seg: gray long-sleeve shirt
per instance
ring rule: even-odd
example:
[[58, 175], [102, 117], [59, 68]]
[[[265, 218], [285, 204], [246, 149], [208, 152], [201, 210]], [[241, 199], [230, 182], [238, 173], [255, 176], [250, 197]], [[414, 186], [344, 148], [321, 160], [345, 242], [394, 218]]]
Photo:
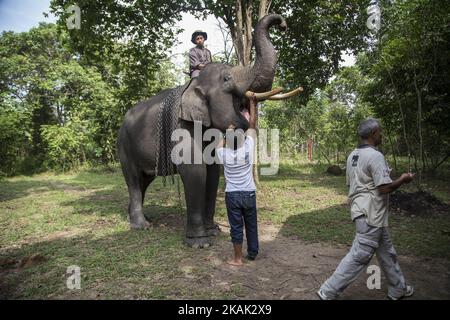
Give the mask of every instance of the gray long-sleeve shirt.
[[205, 65], [211, 62], [212, 62], [211, 53], [208, 49], [204, 48], [200, 48], [196, 46], [189, 51], [190, 71], [191, 78], [197, 77], [199, 74], [201, 70], [197, 69], [198, 65], [203, 64]]

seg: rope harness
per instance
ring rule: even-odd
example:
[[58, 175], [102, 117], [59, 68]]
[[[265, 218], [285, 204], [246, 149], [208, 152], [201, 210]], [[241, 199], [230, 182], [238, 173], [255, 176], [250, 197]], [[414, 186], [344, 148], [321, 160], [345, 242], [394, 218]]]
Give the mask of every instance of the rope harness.
[[[181, 104], [181, 96], [187, 86], [183, 85], [177, 87], [170, 91], [170, 92], [163, 101], [160, 106], [158, 114], [157, 127], [157, 140], [155, 172], [155, 176], [163, 176], [163, 186], [166, 187], [166, 177], [170, 176], [172, 185], [175, 183], [174, 175], [178, 173], [177, 166], [171, 161], [171, 152], [176, 143], [171, 140], [172, 132], [177, 129], [178, 123], [178, 116]], [[176, 180], [177, 186], [178, 197], [180, 207], [182, 207], [180, 184], [178, 176]]]

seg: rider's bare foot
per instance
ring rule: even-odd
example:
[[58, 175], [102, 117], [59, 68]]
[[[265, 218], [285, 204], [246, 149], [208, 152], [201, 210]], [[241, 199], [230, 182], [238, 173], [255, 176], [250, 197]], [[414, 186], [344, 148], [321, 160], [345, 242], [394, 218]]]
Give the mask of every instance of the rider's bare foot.
[[234, 266], [242, 266], [243, 264], [242, 259], [237, 260], [235, 259], [231, 259], [227, 261], [227, 264]]

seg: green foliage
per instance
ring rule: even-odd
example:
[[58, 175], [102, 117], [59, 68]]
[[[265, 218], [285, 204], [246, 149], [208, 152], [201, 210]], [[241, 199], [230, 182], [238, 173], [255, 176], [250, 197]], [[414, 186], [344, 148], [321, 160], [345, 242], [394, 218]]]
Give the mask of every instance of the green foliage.
[[325, 159], [329, 163], [339, 163], [343, 161], [350, 150], [356, 146], [358, 142], [356, 131], [358, 125], [361, 120], [373, 115], [370, 105], [361, 100], [358, 91], [367, 79], [363, 77], [356, 67], [348, 67], [342, 69], [333, 80], [322, 90], [317, 90], [304, 106], [299, 99], [289, 100], [283, 103], [270, 102], [263, 106], [261, 118], [262, 127], [275, 128], [280, 129], [280, 140], [284, 151], [291, 155], [306, 149], [305, 142], [308, 138], [312, 139], [315, 146], [315, 151], [319, 160]]
[[[294, 154], [305, 149], [306, 139], [314, 139], [316, 156], [329, 162], [342, 162], [346, 153], [357, 143], [356, 128], [360, 120], [368, 116], [380, 118], [385, 129], [385, 150], [396, 158], [410, 154], [417, 169], [436, 169], [450, 157], [450, 111], [450, 30], [450, 3], [428, 0], [382, 1], [382, 28], [377, 35], [369, 32], [366, 23], [369, 0], [335, 1], [276, 0], [271, 2], [270, 12], [280, 13], [287, 18], [288, 31], [282, 35], [275, 30], [270, 34], [279, 53], [279, 78], [276, 85], [288, 88], [301, 85], [306, 89], [299, 97], [285, 102], [265, 102], [261, 110], [260, 127], [280, 128], [282, 149]], [[184, 12], [194, 13], [199, 19], [211, 15], [223, 18], [227, 27], [236, 26], [234, 1], [149, 1], [120, 2], [107, 0], [95, 1], [82, 0], [77, 2], [81, 9], [81, 30], [67, 30], [66, 21], [70, 14], [65, 11], [72, 2], [65, 0], [52, 0], [50, 9], [58, 18], [57, 25], [45, 24], [22, 33], [4, 32], [0, 37], [0, 161], [0, 171], [7, 174], [29, 171], [33, 167], [66, 169], [79, 163], [107, 163], [115, 161], [116, 134], [125, 112], [137, 102], [176, 84], [176, 71], [168, 57], [179, 30], [174, 26]], [[360, 53], [356, 67], [338, 68], [341, 57], [345, 51]], [[246, 2], [247, 9], [253, 6], [253, 24], [256, 20], [259, 1]]]
[[54, 125], [42, 125], [41, 128], [43, 139], [47, 145], [47, 157], [51, 167], [59, 168], [63, 171], [74, 166], [79, 163], [79, 159], [81, 159], [84, 154], [83, 145], [87, 140], [82, 128], [71, 122], [64, 126]]
[[396, 137], [392, 139], [392, 150], [398, 154], [411, 155], [416, 171], [434, 170], [450, 156], [450, 111], [450, 28], [450, 5], [449, 1], [416, 0], [389, 2], [383, 3], [383, 26], [378, 40], [371, 51], [359, 57], [358, 63], [365, 74], [372, 79], [362, 91], [364, 100], [373, 105], [376, 115], [382, 119], [391, 136]]
[[0, 176], [6, 175], [9, 173], [15, 173], [20, 170], [19, 166], [21, 162], [17, 160], [23, 160], [23, 154], [25, 151], [22, 147], [27, 145], [31, 142], [30, 125], [30, 118], [26, 113], [13, 107], [14, 101], [8, 101], [13, 105], [0, 105]]
[[[28, 32], [19, 33], [5, 32], [0, 36], [0, 107], [2, 111], [0, 118], [0, 144], [0, 170], [5, 174], [13, 174], [21, 172], [31, 172], [40, 168], [55, 168], [64, 170], [84, 162], [101, 163], [109, 163], [116, 160], [115, 152], [117, 133], [126, 110], [137, 97], [123, 104], [123, 97], [129, 93], [130, 85], [121, 81], [122, 71], [115, 73], [115, 66], [109, 63], [88, 65], [83, 62], [79, 55], [73, 53], [67, 34], [51, 24], [42, 24]], [[173, 85], [175, 77], [172, 71], [165, 71], [173, 66], [165, 60], [157, 66], [161, 71], [146, 79], [147, 85], [141, 89], [148, 89], [146, 97], [157, 91]], [[140, 86], [138, 82], [132, 84]]]
[[[126, 103], [139, 101], [145, 94], [148, 80], [154, 79], [154, 75], [160, 60], [167, 57], [171, 47], [176, 43], [176, 35], [181, 31], [174, 27], [184, 11], [193, 14], [198, 18], [205, 18], [209, 15], [222, 19], [233, 35], [235, 50], [240, 48], [236, 43], [237, 14], [236, 1], [232, 0], [221, 1], [207, 0], [160, 1], [156, 2], [140, 0], [131, 2], [121, 2], [105, 0], [96, 1], [82, 0], [76, 2], [81, 10], [81, 30], [70, 30], [70, 44], [86, 63], [103, 65], [106, 60], [116, 67], [114, 73], [126, 83], [120, 99], [127, 109], [131, 105]], [[369, 33], [365, 23], [368, 17], [365, 13], [370, 1], [366, 0], [339, 1], [325, 0], [306, 1], [302, 0], [278, 0], [271, 1], [269, 13], [279, 13], [285, 17], [289, 27], [286, 33], [282, 34], [275, 29], [270, 30], [280, 54], [280, 73], [288, 86], [304, 85], [305, 89], [303, 101], [318, 88], [324, 88], [330, 76], [337, 72], [342, 53], [346, 51], [358, 52], [367, 46], [365, 39]], [[58, 18], [58, 25], [65, 30], [70, 13], [65, 11], [73, 2], [69, 0], [51, 0], [51, 10]], [[251, 14], [253, 27], [258, 21], [260, 1], [241, 1], [244, 14]]]
[[[450, 158], [450, 90], [450, 3], [427, 0], [408, 1], [381, 1], [382, 13], [382, 27], [378, 34], [367, 34], [365, 21], [367, 17], [356, 12], [364, 12], [368, 4], [363, 2], [330, 4], [326, 1], [315, 1], [305, 4], [301, 1], [292, 1], [291, 5], [298, 4], [288, 18], [289, 34], [278, 42], [283, 82], [305, 86], [307, 90], [302, 98], [291, 101], [281, 106], [277, 104], [266, 106], [263, 115], [265, 122], [280, 128], [285, 150], [294, 150], [303, 145], [307, 138], [314, 138], [318, 154], [331, 162], [338, 162], [345, 153], [356, 144], [356, 127], [359, 121], [368, 116], [374, 116], [381, 120], [384, 128], [384, 152], [392, 155], [396, 166], [398, 157], [410, 155], [409, 166], [420, 172], [434, 170], [445, 163]], [[333, 81], [326, 83], [335, 70], [338, 52], [347, 45], [355, 50], [367, 48], [360, 53], [355, 67], [341, 69]], [[358, 24], [344, 23], [345, 27], [339, 25], [345, 18], [355, 18]], [[314, 14], [322, 13], [322, 18], [318, 17], [311, 21], [307, 18]], [[345, 10], [346, 14], [331, 14]]]
[[117, 97], [124, 112], [138, 102], [161, 90], [165, 84], [159, 82], [158, 75], [162, 67], [161, 62], [168, 60], [170, 47], [175, 44], [176, 35], [181, 31], [172, 26], [182, 18], [180, 9], [187, 1], [148, 1], [142, 0], [132, 1], [119, 1], [101, 0], [97, 1], [85, 0], [75, 1], [80, 8], [81, 18], [80, 29], [67, 30], [66, 23], [71, 14], [65, 10], [75, 2], [69, 0], [51, 0], [51, 12], [59, 18], [57, 23], [60, 32], [67, 32], [69, 36], [68, 44], [72, 52], [79, 55], [81, 65], [96, 66], [105, 80], [117, 90]]
[[370, 1], [366, 0], [339, 1], [325, 0], [306, 1], [302, 0], [291, 0], [287, 1], [279, 0], [273, 2], [272, 11], [281, 13], [287, 18], [288, 30], [276, 39], [275, 44], [280, 53], [279, 56], [280, 74], [286, 87], [304, 86], [305, 91], [300, 99], [304, 104], [317, 88], [321, 89], [325, 87], [330, 77], [339, 71], [339, 65], [343, 53], [347, 51], [357, 53], [367, 47], [366, 39], [369, 31], [366, 25], [367, 16], [366, 11]]

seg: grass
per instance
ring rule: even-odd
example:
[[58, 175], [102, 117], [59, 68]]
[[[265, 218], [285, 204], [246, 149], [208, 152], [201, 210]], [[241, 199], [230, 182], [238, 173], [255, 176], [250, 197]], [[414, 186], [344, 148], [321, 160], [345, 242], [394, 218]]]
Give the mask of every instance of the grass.
[[[126, 215], [128, 195], [120, 170], [117, 166], [114, 170], [89, 169], [63, 174], [44, 173], [31, 176], [21, 176], [0, 180], [0, 259], [12, 259], [17, 261], [35, 254], [41, 254], [47, 258], [46, 262], [20, 270], [0, 266], [0, 298], [26, 298], [149, 299], [189, 298], [228, 299], [238, 296], [241, 289], [238, 283], [233, 284], [230, 291], [218, 291], [201, 283], [214, 265], [191, 263], [193, 259], [207, 259], [209, 251], [187, 248], [182, 243], [184, 211], [180, 206], [176, 186], [163, 187], [161, 179], [157, 179], [148, 190], [144, 211], [152, 226], [150, 231], [130, 231]], [[309, 242], [325, 242], [335, 244], [350, 244], [355, 233], [346, 204], [346, 187], [342, 176], [337, 177], [324, 174], [326, 167], [300, 162], [283, 161], [278, 175], [261, 177], [258, 193], [258, 211], [260, 223], [277, 225], [284, 236], [297, 237]], [[403, 254], [450, 259], [450, 215], [413, 218], [395, 215], [390, 220], [392, 236], [398, 252]], [[424, 181], [424, 187], [442, 200], [450, 202], [450, 187], [445, 180], [436, 178]], [[82, 290], [66, 290], [66, 268], [71, 265], [81, 266]], [[217, 219], [226, 220], [223, 191], [225, 182], [221, 179], [217, 207]], [[222, 234], [223, 241], [228, 241], [228, 235]]]
[[[259, 194], [260, 199], [259, 212], [261, 218], [269, 222], [282, 225], [281, 233], [287, 236], [295, 236], [309, 242], [329, 242], [339, 244], [351, 244], [354, 236], [354, 227], [350, 220], [349, 210], [347, 204], [347, 190], [344, 176], [331, 176], [324, 174], [326, 166], [311, 165], [306, 163], [288, 163], [283, 164], [277, 176], [263, 178]], [[410, 254], [420, 256], [450, 258], [450, 211], [448, 215], [442, 216], [413, 217], [398, 215], [391, 215], [389, 221], [392, 238], [398, 252], [402, 254]], [[442, 201], [450, 203], [450, 186], [445, 178], [434, 178], [423, 179], [422, 189], [433, 194]], [[411, 184], [403, 187], [405, 191], [416, 191], [415, 186]]]

